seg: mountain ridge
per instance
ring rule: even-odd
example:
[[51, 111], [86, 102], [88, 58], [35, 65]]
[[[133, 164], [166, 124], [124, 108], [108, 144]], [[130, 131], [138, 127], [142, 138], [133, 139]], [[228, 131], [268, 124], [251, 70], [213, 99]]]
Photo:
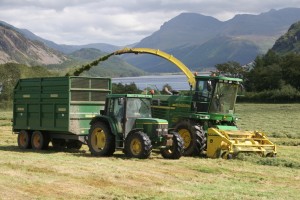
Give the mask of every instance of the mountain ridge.
[[[274, 9], [267, 12], [256, 15], [248, 14], [241, 14], [237, 15], [231, 19], [223, 22], [209, 18], [201, 14], [189, 13], [175, 17], [162, 25], [160, 29], [144, 39], [134, 47], [144, 47], [157, 48], [172, 54], [187, 65], [192, 70], [197, 69], [212, 68], [217, 64], [232, 61], [236, 61], [244, 65], [254, 60], [256, 56], [267, 52], [281, 35], [285, 33], [289, 26], [296, 21], [300, 20], [300, 8], [284, 8], [286, 9], [274, 10]], [[126, 56], [125, 60], [131, 64], [149, 72], [175, 72], [179, 70], [166, 61], [162, 61], [156, 58], [147, 58], [143, 55], [139, 56]], [[210, 31], [203, 32], [195, 30], [193, 33], [183, 30], [177, 34], [176, 29], [169, 29], [177, 25], [175, 23], [187, 25], [188, 24], [194, 28], [197, 24], [194, 18], [207, 19], [212, 22], [211, 25], [206, 27]], [[182, 39], [177, 39], [179, 36], [189, 38], [189, 43]], [[166, 36], [165, 32], [172, 33]], [[197, 36], [190, 37], [191, 33]], [[190, 15], [190, 20], [188, 20]]]

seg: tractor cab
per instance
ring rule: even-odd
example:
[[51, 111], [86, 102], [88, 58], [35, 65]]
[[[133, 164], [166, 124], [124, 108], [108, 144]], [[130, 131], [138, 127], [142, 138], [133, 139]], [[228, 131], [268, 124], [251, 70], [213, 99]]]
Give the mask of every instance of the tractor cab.
[[196, 85], [195, 90], [192, 101], [193, 110], [200, 113], [208, 113], [213, 114], [211, 113], [226, 114], [234, 114], [234, 107], [236, 100], [238, 90], [241, 85], [242, 79], [216, 76], [215, 77], [205, 76], [196, 76]]
[[168, 124], [167, 120], [155, 118], [152, 118], [151, 109], [151, 100], [152, 96], [148, 95], [136, 94], [111, 94], [107, 96], [105, 115], [111, 118], [114, 123], [116, 127], [116, 133], [122, 140], [127, 137], [131, 133], [140, 130], [148, 134], [149, 138], [152, 140], [161, 140], [161, 138], [168, 134]]

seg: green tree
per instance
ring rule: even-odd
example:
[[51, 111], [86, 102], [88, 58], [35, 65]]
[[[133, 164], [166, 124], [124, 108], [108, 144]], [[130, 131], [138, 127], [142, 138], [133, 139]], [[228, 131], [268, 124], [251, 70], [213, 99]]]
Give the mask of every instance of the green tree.
[[133, 83], [123, 85], [122, 83], [116, 83], [118, 84], [114, 83], [112, 85], [112, 92], [115, 94], [139, 94], [143, 92], [139, 89], [138, 88], [135, 83], [131, 82]]
[[238, 62], [230, 61], [222, 64], [219, 64], [215, 65], [216, 69], [222, 74], [229, 77], [239, 78], [243, 78], [246, 73], [247, 73], [248, 69], [247, 67], [242, 67]]
[[283, 78], [286, 83], [289, 84], [294, 87], [298, 90], [300, 90], [300, 55], [298, 54], [291, 53], [291, 54], [286, 55], [281, 63], [282, 70], [283, 74]]

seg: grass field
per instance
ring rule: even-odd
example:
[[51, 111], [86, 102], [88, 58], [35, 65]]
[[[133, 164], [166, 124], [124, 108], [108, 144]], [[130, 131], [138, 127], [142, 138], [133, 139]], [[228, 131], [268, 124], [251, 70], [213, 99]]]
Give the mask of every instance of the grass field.
[[236, 109], [241, 119], [237, 125], [244, 130], [252, 130], [257, 129], [265, 131], [278, 145], [278, 156], [274, 158], [263, 158], [253, 155], [241, 155], [236, 159], [230, 160], [184, 157], [179, 160], [165, 160], [159, 154], [153, 153], [150, 159], [142, 160], [125, 158], [121, 152], [116, 152], [114, 156], [109, 158], [96, 158], [91, 156], [86, 146], [77, 151], [55, 151], [51, 147], [46, 151], [35, 152], [31, 150], [21, 151], [17, 146], [16, 135], [12, 134], [10, 124], [11, 112], [1, 112], [0, 123], [0, 199], [300, 199], [300, 104], [239, 104]]

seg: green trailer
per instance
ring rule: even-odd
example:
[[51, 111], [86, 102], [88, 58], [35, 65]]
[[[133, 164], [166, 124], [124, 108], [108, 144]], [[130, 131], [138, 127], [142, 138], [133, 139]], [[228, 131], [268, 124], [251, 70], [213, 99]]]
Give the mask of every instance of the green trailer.
[[20, 79], [14, 89], [13, 122], [13, 132], [18, 134], [18, 146], [24, 149], [28, 148], [39, 149], [44, 149], [48, 147], [50, 141], [55, 148], [61, 147], [75, 148], [79, 149], [83, 143], [86, 144], [90, 126], [91, 119], [99, 113], [99, 111], [104, 109], [106, 96], [111, 93], [111, 78], [70, 77], [58, 77], [36, 78]]

